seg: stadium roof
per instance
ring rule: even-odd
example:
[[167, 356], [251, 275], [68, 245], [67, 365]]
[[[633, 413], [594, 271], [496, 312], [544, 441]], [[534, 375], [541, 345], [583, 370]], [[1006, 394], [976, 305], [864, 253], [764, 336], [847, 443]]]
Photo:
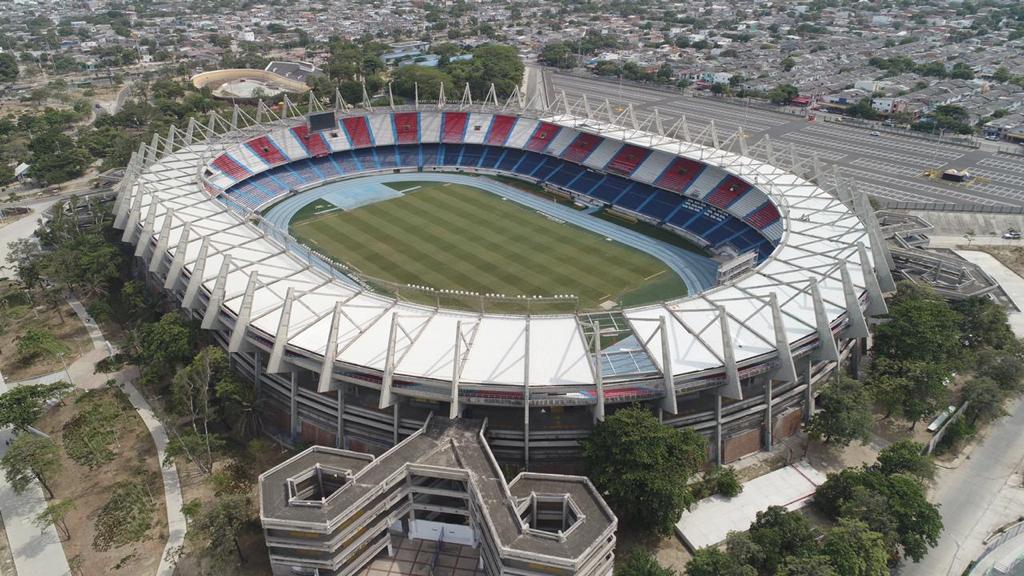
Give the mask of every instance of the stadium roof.
[[[167, 253], [172, 262], [167, 286], [182, 273], [199, 278], [212, 303], [242, 317], [239, 326], [256, 328], [274, 339], [278, 363], [285, 343], [314, 357], [333, 356], [338, 362], [383, 371], [387, 387], [392, 377], [434, 379], [468, 385], [592, 386], [601, 382], [577, 315], [538, 316], [485, 314], [425, 307], [361, 290], [309, 265], [211, 197], [204, 189], [199, 175], [212, 157], [254, 135], [296, 124], [299, 119], [278, 119], [272, 123], [231, 130], [220, 117], [212, 117], [208, 128], [197, 124], [143, 147], [133, 160], [118, 205], [118, 225], [125, 227], [124, 239], [138, 242], [137, 256], [146, 254], [152, 241], [157, 254]], [[725, 285], [677, 300], [622, 311], [652, 359], [677, 380], [722, 372], [727, 396], [740, 397], [739, 380], [744, 366], [769, 365], [780, 371], [780, 378], [793, 378], [792, 350], [844, 329], [850, 337], [867, 336], [864, 308], [871, 314], [885, 310], [880, 291], [892, 289], [886, 265], [873, 272], [873, 261], [886, 255], [865, 197], [852, 193], [842, 181], [837, 183], [850, 206], [812, 182], [754, 156], [784, 156], [765, 139], [749, 149], [741, 133], [720, 142], [713, 127], [686, 142], [662, 127], [656, 118], [643, 124], [603, 111], [559, 101], [544, 111], [517, 110], [513, 112], [646, 147], [656, 148], [723, 168], [764, 191], [779, 208], [786, 230], [774, 253], [753, 271]], [[200, 284], [190, 281], [183, 305], [195, 308]], [[826, 358], [838, 355], [831, 337], [821, 349]], [[331, 364], [325, 363], [320, 389], [330, 385]], [[793, 154], [787, 160], [795, 167], [812, 163]], [[813, 159], [819, 182], [828, 179]], [[709, 138], [718, 146], [695, 143]]]

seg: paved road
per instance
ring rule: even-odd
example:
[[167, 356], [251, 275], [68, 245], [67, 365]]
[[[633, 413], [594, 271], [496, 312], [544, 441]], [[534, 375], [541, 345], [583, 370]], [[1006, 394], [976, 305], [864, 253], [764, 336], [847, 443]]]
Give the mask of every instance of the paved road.
[[[977, 150], [959, 146], [886, 133], [876, 136], [864, 129], [817, 121], [809, 122], [801, 116], [773, 112], [706, 97], [693, 97], [600, 79], [575, 77], [545, 70], [545, 78], [549, 91], [564, 92], [571, 97], [586, 94], [592, 103], [607, 99], [614, 103], [632, 102], [640, 118], [656, 108], [663, 117], [686, 116], [691, 135], [695, 135], [713, 120], [723, 135], [732, 135], [741, 125], [754, 143], [767, 133], [775, 143], [792, 144], [803, 154], [817, 153], [822, 162], [838, 164], [847, 175], [856, 179], [864, 191], [881, 198], [909, 202], [936, 202], [1001, 206], [1024, 206], [1024, 157], [999, 154], [987, 148]], [[968, 184], [954, 184], [924, 176], [925, 171], [968, 168], [976, 178]]]
[[[981, 443], [960, 458], [954, 468], [940, 469], [930, 498], [940, 504], [945, 528], [937, 547], [931, 550], [921, 563], [904, 565], [898, 576], [930, 576], [959, 575], [984, 549], [983, 540], [997, 528], [1018, 519], [1024, 510], [1024, 488], [1021, 474], [1024, 461], [1024, 403], [1018, 400], [1009, 407], [1010, 416], [997, 421], [988, 428]], [[1015, 299], [1024, 299], [1024, 280], [987, 254], [976, 251], [958, 251], [960, 255], [980, 264], [1001, 283], [1008, 294]], [[1011, 313], [1010, 323], [1018, 337], [1024, 336], [1024, 313]]]

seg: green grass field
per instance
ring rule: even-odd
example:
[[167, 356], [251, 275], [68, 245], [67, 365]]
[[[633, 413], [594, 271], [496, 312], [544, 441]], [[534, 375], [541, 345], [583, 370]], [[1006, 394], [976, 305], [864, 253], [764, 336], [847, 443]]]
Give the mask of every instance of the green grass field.
[[658, 259], [570, 224], [556, 222], [539, 213], [485, 191], [467, 185], [420, 181], [389, 183], [398, 190], [420, 187], [405, 196], [365, 206], [349, 212], [336, 211], [317, 215], [301, 210], [290, 224], [291, 233], [297, 239], [330, 256], [353, 266], [364, 274], [394, 283], [426, 285], [434, 288], [514, 295], [544, 295], [577, 294], [582, 308], [592, 309], [609, 300], [631, 305], [686, 295], [686, 285]]

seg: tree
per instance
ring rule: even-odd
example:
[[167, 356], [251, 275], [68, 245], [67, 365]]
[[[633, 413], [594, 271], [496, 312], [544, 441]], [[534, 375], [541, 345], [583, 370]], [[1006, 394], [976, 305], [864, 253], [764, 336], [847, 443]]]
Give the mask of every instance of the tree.
[[6, 52], [0, 53], [0, 81], [9, 82], [13, 81], [18, 77], [19, 71], [17, 60], [14, 55], [10, 51]]
[[676, 576], [676, 571], [662, 567], [658, 563], [655, 557], [650, 553], [642, 548], [636, 548], [630, 555], [622, 568], [615, 572], [624, 576]]
[[65, 395], [73, 389], [72, 385], [66, 382], [61, 381], [55, 383], [17, 386], [0, 396], [0, 427], [12, 427], [24, 432], [42, 416], [47, 403], [58, 399]]
[[667, 62], [661, 64], [656, 73], [656, 78], [661, 82], [669, 82], [672, 80], [675, 73], [672, 67]]
[[71, 537], [69, 529], [66, 522], [66, 517], [69, 512], [75, 508], [75, 504], [70, 500], [58, 500], [48, 504], [46, 508], [33, 519], [33, 524], [37, 526], [42, 532], [48, 526], [53, 525], [56, 529], [62, 540], [67, 540]]
[[444, 72], [436, 68], [414, 65], [400, 66], [393, 75], [393, 93], [413, 100], [418, 91], [418, 97], [422, 100], [437, 100], [440, 92], [440, 87], [442, 83], [446, 85], [446, 91], [449, 96], [453, 94], [455, 88], [450, 77]]
[[788, 72], [792, 70], [796, 63], [795, 59], [791, 57], [787, 57], [781, 61], [780, 65], [785, 72]]
[[[228, 358], [221, 348], [211, 346], [201, 350], [189, 365], [179, 370], [173, 379], [170, 390], [171, 398], [170, 406], [175, 413], [187, 419], [193, 431], [188, 436], [180, 435], [173, 441], [182, 451], [168, 450], [169, 458], [173, 454], [181, 454], [185, 455], [207, 473], [213, 472], [214, 453], [214, 444], [209, 431], [209, 423], [216, 413], [212, 400], [216, 383], [231, 376]], [[200, 440], [199, 451], [195, 450], [195, 440]]]
[[788, 557], [775, 576], [840, 576], [841, 573], [837, 572], [831, 563], [829, 557], [822, 555], [811, 555], [813, 556], [793, 557]]
[[1011, 75], [1009, 71], [1006, 66], [1000, 66], [993, 72], [992, 78], [998, 82], [1003, 83], [1007, 83], [1011, 79]]
[[238, 539], [239, 535], [252, 519], [251, 503], [248, 496], [243, 494], [232, 494], [218, 498], [198, 515], [190, 526], [188, 537], [199, 544], [207, 555], [217, 564], [225, 564], [236, 554], [240, 563], [246, 563]]
[[726, 553], [714, 547], [708, 547], [697, 550], [686, 566], [686, 576], [757, 576], [757, 571], [754, 567], [740, 563]]
[[1024, 360], [1021, 355], [1020, 344], [1016, 342], [1005, 350], [982, 349], [975, 354], [975, 372], [977, 376], [992, 379], [1003, 389], [1009, 391], [1018, 391], [1021, 387], [1021, 383], [1024, 378]]
[[591, 436], [583, 441], [583, 452], [590, 478], [604, 495], [623, 523], [653, 529], [662, 534], [668, 534], [684, 509], [692, 502], [693, 496], [687, 485], [688, 480], [706, 460], [707, 450], [706, 441], [690, 429], [676, 429], [662, 424], [648, 411], [639, 405], [617, 411], [595, 427]]
[[38, 242], [35, 238], [25, 238], [8, 243], [8, 253], [6, 259], [7, 263], [14, 266], [20, 284], [27, 290], [33, 289], [41, 279], [40, 264], [43, 255]]
[[840, 377], [838, 382], [828, 383], [821, 391], [819, 400], [823, 408], [812, 417], [808, 430], [812, 437], [823, 439], [825, 443], [846, 446], [855, 439], [866, 442], [869, 437], [872, 420], [871, 408], [872, 404], [871, 394], [860, 381], [845, 377]]
[[64, 353], [68, 350], [67, 346], [60, 342], [53, 333], [44, 328], [29, 327], [22, 336], [17, 339], [16, 349], [19, 362], [27, 366], [43, 356], [56, 355]]
[[814, 499], [815, 506], [830, 517], [837, 520], [841, 517], [863, 521], [873, 531], [883, 535], [885, 539], [889, 557], [898, 558], [902, 555], [918, 561], [927, 553], [928, 548], [936, 546], [942, 529], [942, 520], [937, 507], [927, 501], [922, 483], [917, 479], [904, 474], [886, 475], [877, 470], [848, 468], [836, 474], [830, 474], [827, 481], [817, 489]]
[[545, 45], [542, 49], [539, 58], [543, 63], [560, 68], [565, 69], [572, 68], [575, 64], [576, 59], [573, 50], [564, 42], [553, 42]]
[[148, 381], [168, 376], [173, 373], [181, 363], [191, 357], [192, 351], [192, 336], [189, 329], [184, 325], [179, 316], [173, 313], [167, 313], [158, 322], [145, 325], [141, 327], [138, 340], [138, 355], [144, 370], [144, 375]]
[[980, 421], [985, 422], [997, 419], [1007, 414], [1004, 404], [1008, 394], [994, 381], [988, 378], [973, 378], [965, 383], [961, 391], [961, 399], [968, 404], [965, 410], [964, 415], [972, 427]]
[[814, 530], [804, 516], [797, 512], [791, 512], [780, 506], [771, 506], [767, 510], [757, 513], [755, 521], [751, 524], [749, 532], [750, 539], [762, 549], [762, 562], [757, 567], [762, 574], [775, 574], [786, 558], [811, 555], [816, 549]]
[[828, 531], [822, 544], [822, 551], [838, 576], [889, 576], [888, 554], [883, 536], [877, 532], [871, 531], [866, 523], [855, 520], [840, 518], [837, 526]]
[[878, 456], [876, 466], [879, 471], [887, 475], [903, 473], [909, 474], [922, 479], [930, 479], [934, 476], [935, 465], [931, 457], [923, 453], [924, 445], [908, 440], [902, 440], [894, 443], [881, 450]]
[[911, 422], [911, 430], [919, 420], [931, 416], [947, 405], [949, 394], [946, 384], [950, 374], [950, 369], [943, 364], [923, 361], [903, 361], [880, 357], [874, 363], [868, 385], [874, 397], [879, 399], [887, 411], [886, 418], [895, 411]]
[[525, 68], [515, 48], [511, 46], [492, 44], [485, 44], [473, 49], [471, 60], [462, 60], [449, 64], [445, 71], [450, 75], [455, 86], [461, 91], [464, 85], [469, 84], [471, 92], [479, 99], [485, 97], [493, 82], [497, 98], [506, 98], [521, 84]]
[[1002, 349], [1015, 343], [1016, 339], [1009, 325], [1005, 308], [986, 297], [973, 297], [951, 303], [951, 308], [958, 313], [959, 327], [962, 342], [968, 347], [974, 349], [988, 348]]
[[51, 487], [53, 481], [60, 472], [62, 467], [58, 448], [51, 439], [27, 433], [21, 433], [9, 446], [0, 463], [6, 478], [16, 493], [20, 494], [26, 490], [34, 479], [45, 489], [48, 498], [53, 498], [53, 493]]
[[799, 95], [799, 90], [794, 86], [790, 84], [783, 84], [773, 87], [768, 93], [768, 97], [771, 102], [780, 105], [786, 105], [790, 103], [792, 99]]

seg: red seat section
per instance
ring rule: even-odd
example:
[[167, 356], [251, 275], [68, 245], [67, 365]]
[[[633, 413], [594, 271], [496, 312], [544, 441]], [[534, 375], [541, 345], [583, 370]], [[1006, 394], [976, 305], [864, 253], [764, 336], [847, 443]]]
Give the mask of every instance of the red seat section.
[[407, 112], [403, 113], [395, 113], [393, 116], [397, 144], [415, 144], [419, 142], [419, 130], [418, 125], [419, 115], [415, 112]]
[[735, 177], [729, 176], [722, 181], [714, 190], [705, 197], [705, 201], [715, 206], [724, 209], [748, 191], [752, 186]]
[[307, 126], [303, 125], [291, 129], [296, 137], [303, 145], [311, 157], [320, 157], [328, 155], [331, 151], [326, 141], [320, 133], [309, 134]]
[[468, 113], [462, 112], [444, 112], [442, 119], [442, 143], [462, 143], [464, 138], [468, 117]]
[[499, 115], [495, 115], [492, 120], [486, 139], [486, 144], [499, 146], [504, 145], [516, 122], [517, 118], [513, 116]]
[[747, 222], [757, 229], [763, 229], [778, 221], [780, 216], [776, 207], [771, 202], [767, 202], [760, 207], [756, 209], [746, 217]]
[[576, 163], [580, 163], [587, 158], [591, 152], [598, 147], [602, 140], [601, 137], [587, 133], [582, 133], [562, 152], [562, 158], [568, 161]]
[[560, 131], [561, 127], [553, 124], [542, 122], [535, 130], [526, 145], [526, 149], [535, 152], [540, 152], [547, 148], [550, 143]]
[[372, 146], [372, 141], [368, 124], [365, 116], [358, 116], [356, 117], [348, 117], [342, 119], [342, 123], [351, 143], [353, 148], [360, 148]]
[[251, 150], [272, 166], [286, 162], [288, 160], [276, 145], [268, 136], [260, 136], [245, 143]]
[[655, 186], [680, 193], [684, 192], [693, 182], [699, 175], [703, 168], [703, 164], [686, 158], [676, 157], [662, 173], [655, 182]]
[[632, 173], [647, 157], [650, 153], [649, 149], [631, 145], [624, 145], [606, 165], [607, 170], [621, 174], [628, 175]]
[[240, 180], [248, 175], [250, 171], [226, 154], [222, 154], [213, 161], [212, 165], [235, 180]]

